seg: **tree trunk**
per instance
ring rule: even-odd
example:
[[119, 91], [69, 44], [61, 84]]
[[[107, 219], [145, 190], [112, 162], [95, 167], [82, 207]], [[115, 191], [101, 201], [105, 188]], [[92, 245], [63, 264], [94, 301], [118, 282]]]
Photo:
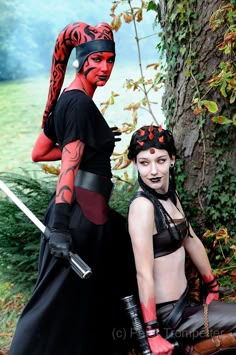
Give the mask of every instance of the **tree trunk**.
[[[187, 178], [184, 186], [187, 191], [192, 193], [197, 191], [198, 195], [197, 205], [204, 211], [206, 196], [204, 192], [209, 188], [216, 172], [216, 161], [212, 152], [220, 147], [213, 145], [216, 133], [216, 124], [211, 121], [213, 114], [207, 113], [204, 121], [200, 121], [198, 116], [194, 115], [191, 107], [194, 96], [197, 90], [203, 95], [205, 100], [213, 100], [217, 102], [219, 110], [216, 115], [233, 116], [230, 112], [228, 101], [223, 98], [216, 87], [210, 90], [207, 82], [212, 76], [213, 72], [224, 58], [224, 53], [215, 47], [223, 41], [224, 28], [213, 32], [209, 25], [209, 19], [215, 10], [227, 3], [226, 1], [210, 0], [205, 0], [189, 2], [174, 0], [171, 10], [169, 0], [160, 1], [159, 14], [164, 34], [164, 41], [166, 45], [166, 59], [168, 66], [166, 89], [163, 99], [163, 107], [174, 135], [179, 156], [184, 159]], [[233, 125], [221, 126], [223, 135], [227, 137], [230, 148], [220, 159], [226, 159], [232, 167], [232, 171], [236, 172], [236, 131]], [[192, 17], [184, 13], [182, 19], [179, 11], [180, 4], [191, 7]], [[185, 27], [187, 35], [181, 41], [180, 37]], [[204, 225], [204, 213], [200, 213], [198, 217]], [[172, 54], [178, 45], [176, 57]], [[173, 58], [177, 60], [172, 64], [168, 64], [173, 62]], [[184, 46], [186, 50], [183, 55]], [[204, 78], [200, 74], [204, 74]]]

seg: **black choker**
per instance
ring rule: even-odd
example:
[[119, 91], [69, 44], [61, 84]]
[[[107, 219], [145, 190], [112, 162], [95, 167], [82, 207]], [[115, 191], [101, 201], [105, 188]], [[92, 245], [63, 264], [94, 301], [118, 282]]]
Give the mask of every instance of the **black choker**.
[[166, 200], [171, 197], [170, 188], [165, 194], [161, 194], [155, 191], [155, 194], [158, 199], [162, 200]]
[[141, 188], [145, 191], [150, 193], [158, 199], [162, 200], [166, 200], [170, 198], [173, 202], [174, 191], [171, 189], [170, 184], [167, 192], [163, 194], [161, 194], [157, 192], [153, 189], [146, 185], [141, 178], [139, 174], [138, 179], [138, 181]]

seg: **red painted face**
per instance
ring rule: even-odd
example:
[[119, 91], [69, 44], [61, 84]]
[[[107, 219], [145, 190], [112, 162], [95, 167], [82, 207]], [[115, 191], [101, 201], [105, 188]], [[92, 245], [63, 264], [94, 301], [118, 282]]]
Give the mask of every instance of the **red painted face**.
[[149, 154], [154, 154], [155, 153], [155, 149], [154, 148], [150, 148], [149, 152], [151, 153]]
[[99, 52], [89, 55], [84, 64], [83, 68], [83, 72], [88, 82], [93, 86], [104, 86], [110, 77], [114, 64], [114, 60], [115, 58], [114, 53], [110, 52]]
[[[50, 112], [52, 112], [55, 105], [60, 94], [66, 71], [67, 65], [72, 49], [82, 44], [88, 43], [92, 43], [92, 41], [101, 40], [107, 40], [113, 43], [113, 34], [112, 29], [109, 24], [103, 22], [94, 27], [87, 24], [83, 22], [72, 22], [63, 29], [59, 34], [56, 41], [54, 48], [52, 64], [50, 78], [50, 86], [46, 106], [44, 112], [42, 123], [42, 127], [44, 127], [45, 122], [48, 118]], [[98, 81], [98, 85], [104, 86], [104, 80]], [[110, 76], [111, 69], [109, 74]]]

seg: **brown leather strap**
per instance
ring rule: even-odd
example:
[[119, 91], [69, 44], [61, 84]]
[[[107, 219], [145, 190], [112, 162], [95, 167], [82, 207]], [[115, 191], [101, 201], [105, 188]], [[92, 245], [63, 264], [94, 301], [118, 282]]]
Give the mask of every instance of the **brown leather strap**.
[[193, 355], [208, 355], [213, 354], [217, 351], [225, 349], [230, 349], [235, 348], [235, 354], [236, 352], [236, 334], [231, 333], [227, 333], [225, 334], [217, 335], [211, 338], [204, 340], [201, 341], [195, 344], [192, 348], [190, 354]]

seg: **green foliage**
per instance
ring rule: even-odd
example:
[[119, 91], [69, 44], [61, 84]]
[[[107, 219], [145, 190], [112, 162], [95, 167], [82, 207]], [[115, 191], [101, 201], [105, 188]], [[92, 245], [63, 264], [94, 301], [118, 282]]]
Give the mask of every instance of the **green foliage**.
[[[203, 226], [199, 224], [199, 214], [203, 218], [205, 227], [215, 230], [226, 226], [232, 238], [236, 238], [236, 230], [234, 217], [236, 208], [236, 178], [232, 171], [232, 168], [228, 161], [225, 157], [225, 153], [229, 152], [231, 148], [229, 143], [233, 128], [225, 126], [218, 126], [215, 131], [211, 142], [212, 146], [211, 155], [214, 162], [215, 170], [214, 176], [207, 187], [203, 184], [197, 192], [193, 190], [191, 194], [190, 193], [186, 194], [186, 190], [184, 186], [187, 178], [185, 167], [184, 160], [177, 160], [176, 164], [177, 186], [177, 190], [179, 194], [187, 216], [191, 221], [193, 227], [197, 234], [201, 235], [204, 233]], [[204, 206], [204, 211], [200, 211], [200, 207], [196, 204], [197, 198], [200, 193], [203, 193], [205, 197]]]
[[[192, 50], [191, 47], [193, 39], [194, 25], [194, 21], [197, 15], [195, 10], [196, 0], [183, 0], [178, 2], [170, 1], [167, 2], [167, 7], [163, 16], [159, 18], [161, 26], [165, 27], [165, 34], [164, 32], [160, 34], [160, 41], [157, 45], [157, 48], [165, 59], [165, 65], [162, 66], [165, 78], [171, 82], [175, 81], [178, 71], [179, 56], [184, 59], [184, 71], [186, 76], [192, 76], [194, 69], [194, 62], [195, 54]], [[166, 124], [170, 126], [175, 108], [175, 96], [171, 94], [168, 98], [164, 108], [163, 108], [166, 118]], [[152, 1], [149, 1], [148, 9], [156, 11], [158, 15], [158, 5], [153, 6]]]
[[[10, 281], [14, 284], [16, 292], [19, 289], [23, 290], [31, 289], [36, 279], [37, 273], [37, 266], [40, 238], [40, 233], [38, 229], [10, 199], [1, 192], [0, 207], [1, 214], [0, 225], [0, 268], [3, 272], [2, 280]], [[37, 180], [30, 177], [16, 174], [6, 173], [0, 173], [0, 178], [31, 211], [42, 221], [50, 198], [52, 194], [54, 182], [48, 178], [44, 180], [43, 179]]]
[[[196, 63], [196, 53], [192, 50], [197, 14], [194, 10], [197, 1], [173, 1], [169, 1], [164, 15], [160, 20], [165, 29], [158, 47], [166, 57], [166, 74], [172, 83], [178, 70], [176, 66], [179, 58], [183, 58], [185, 75], [191, 79], [193, 91], [192, 107], [198, 121], [200, 136], [199, 144], [202, 144], [202, 169], [200, 173], [202, 178], [197, 191], [192, 190], [191, 196], [187, 199], [184, 187], [186, 180], [184, 162], [178, 162], [176, 166], [178, 179], [177, 183], [179, 194], [193, 224], [197, 226], [199, 215], [206, 221], [209, 228], [219, 228], [226, 225], [230, 233], [235, 234], [235, 224], [232, 217], [235, 213], [236, 202], [235, 189], [235, 179], [228, 158], [230, 154], [231, 144], [234, 131], [230, 128], [230, 124], [235, 125], [236, 120], [235, 109], [235, 62], [236, 34], [235, 19], [236, 15], [235, 6], [235, 1], [230, 1], [230, 4], [219, 4], [219, 8], [213, 13], [209, 21], [209, 25], [213, 31], [224, 28], [222, 41], [216, 48], [223, 53], [222, 61], [207, 84], [207, 92], [203, 92], [202, 84], [205, 79], [204, 72], [199, 72]], [[206, 99], [207, 95], [212, 88], [217, 88], [222, 96], [227, 100], [225, 105], [233, 115], [229, 118], [223, 115], [216, 116], [219, 109], [216, 101]], [[175, 108], [175, 96], [169, 96], [165, 105], [166, 122], [169, 127]], [[216, 167], [214, 177], [206, 187], [205, 178], [209, 170], [208, 161], [213, 161]], [[208, 134], [206, 122], [210, 112], [215, 114], [211, 120], [217, 124], [213, 133]], [[196, 207], [195, 201], [198, 197], [202, 209]], [[212, 149], [210, 152], [206, 147], [206, 139], [211, 145]], [[149, 2], [150, 8], [158, 13], [158, 9]], [[200, 200], [200, 195], [205, 197], [203, 205]], [[220, 129], [219, 125], [225, 125], [224, 129]]]
[[185, 164], [184, 160], [182, 159], [177, 159], [176, 162], [175, 167], [176, 181], [177, 191], [181, 199], [181, 202], [184, 208], [188, 207], [189, 201], [190, 203], [190, 198], [188, 194], [186, 194], [186, 191], [184, 187], [184, 184], [187, 178], [187, 176], [184, 168]]
[[224, 156], [230, 149], [229, 140], [233, 130], [233, 126], [218, 126], [214, 133], [214, 139], [212, 142], [212, 151], [211, 153], [213, 157], [215, 166], [215, 174], [208, 188], [206, 195], [205, 207], [206, 219], [217, 228], [221, 226], [226, 226], [228, 229], [231, 235], [236, 237], [236, 230], [234, 218], [236, 207], [236, 176], [232, 172], [232, 167]]
[[227, 228], [219, 228], [216, 232], [208, 231], [204, 234], [203, 238], [203, 242], [209, 257], [210, 262], [215, 274], [217, 275], [219, 282], [221, 286], [221, 292], [225, 299], [228, 299], [235, 302], [236, 300], [235, 290], [236, 288], [236, 271], [235, 273], [236, 267], [236, 236], [232, 237], [228, 232]]
[[110, 207], [120, 213], [125, 217], [127, 217], [128, 213], [128, 207], [132, 197], [134, 193], [138, 187], [138, 184], [130, 184], [117, 181], [109, 203]]
[[[222, 60], [218, 66], [213, 72], [211, 79], [207, 82], [209, 86], [206, 90], [210, 92], [211, 88], [217, 88], [219, 93], [225, 100], [229, 109], [229, 118], [222, 114], [211, 118], [213, 122], [223, 125], [227, 125], [229, 124], [236, 125], [235, 105], [236, 95], [235, 81], [236, 75], [235, 67], [236, 51], [236, 27], [235, 23], [236, 15], [236, 7], [234, 1], [225, 5], [220, 5], [218, 9], [213, 13], [209, 20], [209, 25], [212, 31], [213, 32], [223, 28], [222, 42], [215, 47], [223, 53]], [[201, 92], [197, 76], [195, 75], [196, 96], [193, 102], [194, 115], [199, 115], [198, 118], [202, 120], [202, 115], [207, 111], [215, 114], [218, 110], [216, 102], [210, 100], [210, 105], [204, 105], [202, 98], [206, 96], [206, 93], [201, 93]], [[198, 107], [194, 107], [195, 104]]]

